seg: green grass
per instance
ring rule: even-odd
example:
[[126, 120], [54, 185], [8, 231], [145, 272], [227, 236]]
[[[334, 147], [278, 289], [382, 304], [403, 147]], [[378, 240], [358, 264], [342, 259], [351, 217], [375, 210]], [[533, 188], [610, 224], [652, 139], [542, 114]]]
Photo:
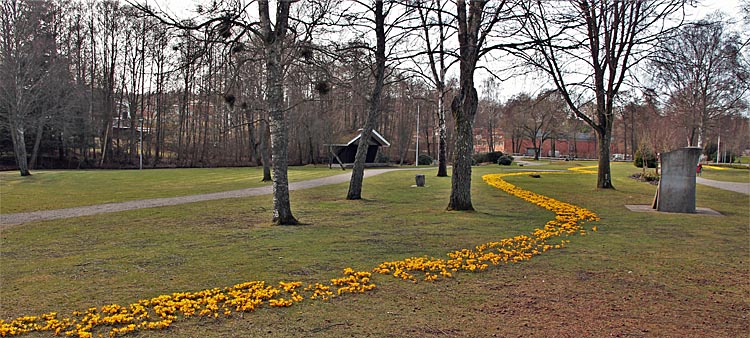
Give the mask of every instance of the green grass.
[[[598, 212], [598, 233], [572, 237], [568, 248], [550, 251], [527, 262], [492, 268], [485, 272], [459, 274], [453, 279], [414, 284], [378, 274], [372, 278], [379, 288], [370, 294], [346, 296], [329, 302], [305, 302], [286, 309], [265, 309], [228, 319], [192, 319], [175, 323], [168, 331], [136, 333], [140, 337], [357, 336], [522, 336], [604, 336], [608, 335], [747, 336], [746, 312], [750, 303], [750, 273], [747, 262], [750, 252], [748, 196], [698, 185], [696, 205], [720, 211], [724, 216], [642, 213], [629, 212], [624, 204], [650, 204], [656, 187], [627, 178], [634, 170], [631, 164], [613, 164], [614, 190], [595, 190], [595, 175], [542, 173], [540, 178], [521, 176], [507, 178], [511, 184]], [[135, 300], [178, 291], [194, 291], [254, 280], [316, 282], [339, 276], [344, 266], [366, 271], [385, 261], [425, 255], [443, 257], [450, 251], [529, 232], [555, 216], [551, 213], [482, 183], [481, 175], [520, 167], [475, 166], [472, 192], [475, 212], [445, 212], [450, 189], [450, 178], [435, 178], [435, 168], [389, 173], [366, 179], [361, 201], [345, 201], [347, 183], [292, 192], [292, 206], [296, 217], [307, 225], [290, 227], [270, 226], [271, 201], [269, 196], [224, 200], [20, 225], [3, 230], [0, 248], [0, 318], [7, 320], [22, 315], [58, 311], [63, 313], [111, 303], [128, 304]], [[415, 174], [426, 173], [427, 188], [412, 188]], [[553, 167], [591, 165], [595, 163], [567, 162]], [[534, 167], [522, 169], [547, 169], [551, 166]]]
[[721, 167], [713, 168], [709, 165], [703, 165], [703, 171], [701, 177], [708, 179], [715, 180], [731, 182], [735, 182], [750, 183], [750, 170], [746, 169], [725, 168]]
[[[244, 168], [182, 169], [125, 170], [62, 170], [34, 171], [31, 177], [20, 177], [16, 171], [0, 172], [0, 213], [12, 213], [54, 209], [152, 198], [171, 197], [265, 186], [272, 183], [260, 181], [263, 176], [261, 167], [242, 167]], [[313, 179], [342, 173], [342, 171], [330, 169], [326, 166], [289, 167], [289, 182]]]

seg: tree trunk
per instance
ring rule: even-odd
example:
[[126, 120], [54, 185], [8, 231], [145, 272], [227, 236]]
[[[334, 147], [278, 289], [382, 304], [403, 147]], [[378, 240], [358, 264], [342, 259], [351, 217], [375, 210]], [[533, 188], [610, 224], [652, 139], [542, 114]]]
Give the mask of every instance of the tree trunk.
[[456, 128], [452, 182], [452, 186], [448, 210], [474, 210], [471, 199], [471, 185], [473, 141], [473, 131], [474, 119], [477, 107], [477, 93], [474, 87], [470, 86], [465, 89], [462, 88], [462, 93], [454, 99], [451, 109], [455, 120]]
[[556, 144], [558, 140], [557, 135], [557, 133], [554, 138], [551, 141], [551, 157], [557, 157], [558, 150], [557, 152], [556, 148]]
[[624, 146], [623, 159], [626, 159], [628, 152], [628, 135], [627, 131], [628, 129], [626, 117], [623, 114], [622, 120], [623, 118], [623, 142]]
[[438, 109], [439, 109], [438, 115], [439, 135], [438, 166], [438, 170], [437, 177], [447, 177], [447, 130], [445, 117], [446, 117], [444, 105], [445, 105], [445, 94], [443, 89], [438, 89], [440, 90], [439, 99]]
[[272, 29], [268, 0], [262, 0], [258, 2], [259, 7], [261, 26], [265, 45], [266, 87], [266, 101], [269, 112], [269, 125], [271, 140], [273, 180], [273, 200], [274, 208], [272, 222], [277, 225], [295, 225], [299, 223], [293, 216], [290, 204], [288, 178], [287, 174], [288, 166], [288, 133], [287, 122], [285, 118], [283, 82], [284, 78], [282, 60], [282, 44], [284, 43], [289, 16], [290, 2], [281, 1], [277, 2], [275, 31]]
[[494, 141], [493, 124], [491, 118], [489, 118], [488, 125], [487, 124], [488, 140], [487, 144], [488, 148], [488, 152], [494, 152], [495, 150]]
[[599, 140], [598, 144], [599, 148], [598, 151], [599, 155], [598, 164], [597, 188], [606, 189], [614, 189], [611, 179], [610, 158], [610, 140], [609, 136], [612, 133], [602, 133], [597, 130], [597, 136]]
[[473, 127], [478, 105], [478, 96], [474, 83], [474, 74], [479, 56], [479, 51], [482, 42], [479, 38], [479, 30], [486, 1], [470, 1], [467, 15], [466, 1], [459, 0], [456, 2], [457, 8], [457, 18], [460, 61], [460, 72], [459, 76], [460, 91], [458, 96], [454, 97], [451, 107], [456, 129], [451, 194], [447, 210], [462, 210], [469, 211], [474, 210], [471, 199], [471, 185], [473, 141]]
[[[138, 145], [137, 127], [138, 127], [137, 113], [135, 101], [137, 101], [135, 94], [128, 96], [130, 121], [130, 127], [128, 135], [128, 157], [127, 164], [133, 164], [137, 162]], [[134, 91], [137, 89], [133, 89]]]
[[112, 128], [112, 120], [109, 114], [105, 113], [104, 116], [105, 123], [104, 128], [104, 136], [101, 142], [101, 151], [100, 166], [104, 166], [103, 165], [107, 157], [107, 153], [111, 151], [111, 144], [110, 131]]
[[272, 223], [279, 225], [294, 225], [298, 223], [294, 217], [291, 210], [289, 195], [288, 177], [287, 175], [288, 167], [287, 126], [283, 108], [283, 98], [281, 57], [279, 48], [276, 46], [271, 48], [267, 52], [268, 86], [268, 98], [270, 122], [269, 126], [271, 139], [273, 182], [274, 205], [273, 218]]
[[[254, 122], [255, 116], [245, 106], [243, 110], [245, 118], [248, 122], [247, 123], [247, 129], [248, 134], [247, 136], [249, 148], [248, 150], [249, 154], [248, 154], [250, 162], [256, 161], [258, 164], [258, 156], [257, 154], [258, 150], [258, 146], [256, 142], [255, 129]], [[264, 134], [261, 130], [260, 134], [261, 136]]]
[[268, 148], [269, 138], [269, 128], [268, 124], [265, 119], [261, 119], [261, 126], [259, 134], [260, 142], [259, 148], [260, 146], [261, 157], [263, 169], [263, 177], [262, 181], [265, 182], [272, 181], [271, 172], [271, 158], [270, 153]]
[[[361, 132], [354, 163], [348, 191], [346, 199], [349, 200], [356, 200], [361, 199], [361, 195], [364, 173], [364, 165], [366, 160], [366, 156], [369, 145], [369, 140], [372, 134], [372, 127], [370, 122], [371, 118], [368, 117], [367, 123]], [[368, 113], [369, 117], [373, 113]]]
[[380, 107], [380, 99], [384, 82], [385, 70], [385, 35], [383, 5], [383, 1], [375, 1], [375, 18], [377, 43], [375, 55], [376, 59], [376, 65], [375, 82], [370, 99], [367, 119], [361, 134], [356, 154], [348, 191], [347, 196], [347, 200], [354, 200], [361, 199], [361, 193], [364, 174], [364, 167], [372, 131], [376, 124], [378, 119]]
[[419, 11], [428, 52], [428, 57], [433, 79], [435, 81], [438, 104], [438, 129], [439, 133], [438, 148], [438, 177], [447, 177], [447, 134], [445, 116], [445, 98], [446, 94], [445, 85], [445, 79], [447, 70], [445, 64], [444, 43], [446, 39], [445, 32], [445, 26], [442, 19], [442, 12], [440, 9], [436, 10], [437, 22], [439, 31], [437, 61], [432, 51], [431, 42], [427, 18], [422, 11], [420, 6]]
[[38, 158], [39, 150], [43, 134], [44, 126], [43, 118], [40, 118], [38, 122], [36, 134], [34, 143], [32, 151], [31, 160], [29, 166], [30, 169], [36, 169]]
[[24, 127], [14, 119], [11, 119], [11, 123], [10, 128], [12, 141], [17, 165], [21, 176], [31, 176], [28, 165], [27, 153], [24, 135]]
[[164, 95], [163, 90], [161, 72], [161, 64], [158, 73], [159, 78], [157, 81], [157, 86], [156, 101], [157, 99], [156, 108], [156, 141], [155, 145], [153, 166], [156, 167], [160, 163], [161, 157], [161, 148], [163, 140], [163, 136], [164, 132], [162, 129], [162, 116]]

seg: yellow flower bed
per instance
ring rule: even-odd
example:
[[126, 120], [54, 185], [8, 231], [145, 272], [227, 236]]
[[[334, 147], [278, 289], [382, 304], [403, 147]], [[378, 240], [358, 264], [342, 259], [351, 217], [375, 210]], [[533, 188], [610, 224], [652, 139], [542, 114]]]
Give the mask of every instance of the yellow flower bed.
[[[167, 328], [176, 320], [193, 317], [208, 317], [213, 318], [252, 311], [264, 305], [271, 307], [288, 307], [307, 298], [325, 300], [348, 293], [362, 293], [375, 289], [371, 273], [347, 268], [343, 271], [344, 277], [332, 279], [326, 284], [316, 283], [301, 289], [302, 282], [281, 282], [275, 287], [263, 281], [246, 282], [222, 289], [217, 288], [190, 293], [186, 292], [160, 296], [125, 306], [115, 304], [73, 312], [70, 317], [60, 316], [55, 312], [34, 316], [19, 317], [9, 322], [0, 320], [0, 337], [15, 336], [30, 332], [49, 332], [60, 335], [83, 337], [102, 337], [105, 331], [111, 338], [142, 330], [157, 330]], [[560, 238], [575, 234], [586, 235], [583, 223], [600, 219], [594, 213], [586, 209], [518, 188], [502, 179], [503, 176], [526, 175], [530, 172], [486, 175], [482, 178], [487, 184], [554, 212], [557, 216], [540, 229], [535, 229], [530, 235], [521, 235], [479, 245], [472, 249], [464, 249], [448, 253], [446, 259], [427, 257], [414, 257], [401, 260], [381, 263], [373, 272], [391, 275], [395, 277], [416, 282], [415, 273], [421, 273], [424, 281], [433, 281], [439, 278], [449, 278], [459, 271], [482, 271], [490, 266], [527, 260], [550, 249], [561, 248], [570, 241]], [[585, 172], [590, 167], [581, 167], [579, 172]], [[552, 242], [559, 238], [559, 242]]]
[[[262, 281], [252, 281], [221, 289], [210, 289], [192, 293], [186, 292], [160, 296], [125, 306], [114, 304], [89, 309], [84, 312], [75, 311], [71, 317], [59, 317], [57, 313], [50, 313], [39, 316], [30, 316], [20, 317], [9, 322], [0, 321], [0, 337], [13, 336], [36, 331], [48, 331], [58, 335], [85, 337], [94, 337], [94, 332], [108, 332], [109, 337], [115, 337], [139, 330], [154, 330], [167, 328], [175, 321], [182, 318], [230, 316], [234, 313], [250, 312], [266, 304], [271, 307], [287, 307], [306, 298], [299, 292], [302, 282], [280, 282], [277, 288]], [[375, 285], [370, 282], [371, 272], [357, 272], [347, 267], [344, 271], [345, 277], [332, 279], [329, 284], [316, 283], [303, 289], [302, 293], [310, 293], [309, 299], [328, 299], [335, 296], [334, 289], [338, 294], [347, 293], [361, 293], [374, 289]]]
[[[587, 221], [595, 221], [599, 220], [598, 216], [589, 210], [519, 188], [503, 180], [504, 176], [528, 175], [529, 171], [509, 174], [493, 174], [483, 176], [483, 180], [490, 185], [529, 202], [554, 212], [556, 217], [545, 224], [543, 228], [534, 230], [530, 235], [521, 235], [479, 245], [472, 249], [464, 249], [448, 253], [448, 259], [429, 257], [413, 257], [402, 260], [382, 263], [372, 271], [382, 274], [390, 274], [397, 278], [417, 282], [417, 277], [413, 274], [417, 272], [424, 274], [422, 279], [426, 281], [433, 281], [441, 277], [451, 277], [453, 273], [460, 271], [481, 271], [492, 265], [523, 261], [531, 258], [548, 250], [561, 248], [570, 241], [563, 239], [553, 244], [552, 240], [574, 234], [586, 235], [586, 231], [583, 226]], [[586, 170], [590, 167], [583, 167], [577, 170]], [[592, 230], [597, 231], [595, 225]]]

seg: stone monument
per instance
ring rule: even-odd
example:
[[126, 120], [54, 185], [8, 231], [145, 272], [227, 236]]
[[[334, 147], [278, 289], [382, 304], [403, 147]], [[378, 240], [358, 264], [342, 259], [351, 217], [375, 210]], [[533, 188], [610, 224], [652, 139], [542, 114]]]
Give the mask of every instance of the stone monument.
[[701, 153], [701, 148], [693, 147], [688, 147], [661, 154], [660, 160], [661, 164], [661, 175], [656, 194], [652, 207], [658, 211], [681, 213], [696, 213], [696, 169]]
[[424, 187], [425, 185], [425, 175], [421, 174], [417, 174], [415, 177], [416, 181], [416, 186], [419, 187]]

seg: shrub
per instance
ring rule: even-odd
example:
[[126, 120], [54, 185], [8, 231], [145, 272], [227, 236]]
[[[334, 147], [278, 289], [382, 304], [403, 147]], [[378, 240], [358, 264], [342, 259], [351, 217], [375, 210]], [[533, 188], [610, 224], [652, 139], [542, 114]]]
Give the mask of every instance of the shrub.
[[643, 180], [647, 182], [658, 182], [660, 179], [660, 175], [659, 175], [654, 172], [648, 172], [641, 176], [642, 180]]
[[481, 153], [477, 153], [472, 155], [472, 159], [478, 163], [487, 163], [485, 162], [494, 163], [498, 163], [498, 159], [502, 156], [503, 156], [503, 152], [497, 151], [495, 152]]
[[486, 157], [487, 153], [475, 153], [473, 154], [472, 155], [472, 164], [475, 165], [479, 163], [487, 162], [486, 161]]
[[646, 148], [641, 148], [643, 149], [639, 149], [635, 152], [634, 161], [634, 165], [639, 168], [642, 168], [645, 160], [647, 168], [656, 168], [657, 164], [657, 158], [656, 154], [652, 151]]
[[498, 158], [497, 163], [500, 165], [505, 165], [507, 166], [511, 165], [514, 159], [513, 156], [506, 154], [504, 154]]
[[648, 172], [644, 173], [636, 173], [630, 176], [630, 178], [643, 182], [646, 182], [654, 185], [658, 184], [660, 179], [660, 175], [659, 175], [654, 172]]
[[422, 154], [418, 156], [418, 164], [421, 165], [431, 165], [433, 161], [432, 157], [428, 155], [424, 154]]
[[388, 156], [383, 154], [382, 152], [378, 152], [376, 158], [376, 163], [388, 163], [390, 160]]
[[487, 153], [487, 159], [486, 157], [487, 162], [494, 163], [498, 163], [498, 161], [500, 157], [501, 157], [505, 155], [501, 152], [497, 151], [498, 152], [491, 152]]

